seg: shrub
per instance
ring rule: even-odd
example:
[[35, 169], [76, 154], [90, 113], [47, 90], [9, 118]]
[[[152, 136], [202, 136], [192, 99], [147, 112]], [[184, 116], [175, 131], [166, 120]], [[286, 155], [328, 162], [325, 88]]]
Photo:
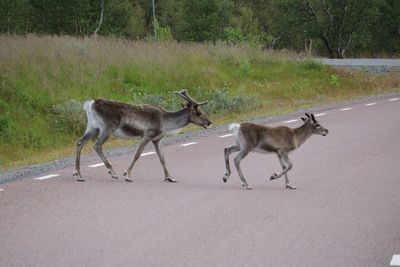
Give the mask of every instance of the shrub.
[[299, 68], [307, 70], [322, 70], [323, 66], [323, 64], [319, 62], [312, 60], [303, 60], [298, 63]]
[[171, 93], [170, 92], [167, 96], [161, 95], [152, 94], [138, 93], [134, 93], [131, 102], [134, 104], [147, 104], [157, 106], [163, 108], [167, 110], [177, 110], [180, 106], [181, 101], [176, 95], [176, 97]]
[[57, 132], [65, 133], [71, 135], [78, 136], [82, 135], [83, 131], [86, 126], [86, 116], [82, 107], [82, 103], [73, 99], [71, 99], [61, 104], [57, 104], [52, 106], [50, 116], [52, 125]]
[[332, 75], [329, 75], [328, 81], [331, 86], [335, 87], [340, 86], [340, 84], [338, 76], [334, 74], [330, 74]]
[[210, 92], [206, 92], [201, 94], [199, 98], [207, 100], [210, 102], [204, 106], [204, 110], [209, 113], [213, 114], [217, 114], [227, 112], [231, 112], [244, 111], [252, 109], [255, 107], [260, 106], [260, 102], [256, 96], [246, 94], [242, 89], [237, 96], [231, 95], [231, 94], [228, 88], [220, 88], [214, 90]]

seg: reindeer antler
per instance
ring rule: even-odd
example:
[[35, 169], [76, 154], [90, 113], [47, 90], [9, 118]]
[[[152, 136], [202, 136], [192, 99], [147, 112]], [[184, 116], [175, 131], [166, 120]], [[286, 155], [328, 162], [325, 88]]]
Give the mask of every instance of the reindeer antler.
[[306, 113], [305, 114], [307, 118], [304, 118], [302, 117], [303, 122], [304, 121], [308, 120], [306, 119], [313, 121], [311, 122], [317, 123], [316, 118], [315, 120], [314, 114], [310, 113], [312, 114]]
[[207, 101], [199, 103], [192, 98], [187, 94], [187, 89], [182, 89], [179, 91], [175, 91], [173, 92], [177, 94], [190, 103], [194, 104], [198, 106], [207, 104], [209, 102]]

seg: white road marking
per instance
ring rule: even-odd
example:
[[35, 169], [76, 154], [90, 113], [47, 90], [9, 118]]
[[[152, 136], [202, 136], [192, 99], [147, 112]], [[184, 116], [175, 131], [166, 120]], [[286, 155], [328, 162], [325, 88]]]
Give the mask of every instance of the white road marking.
[[179, 146], [185, 147], [193, 145], [198, 144], [198, 142], [189, 142], [191, 143], [182, 144]]
[[156, 154], [156, 152], [145, 152], [147, 153], [142, 153], [141, 156], [145, 156], [149, 155]]
[[377, 104], [373, 102], [372, 103], [364, 104], [367, 106], [372, 106]]
[[350, 107], [346, 107], [348, 108], [342, 108], [341, 111], [345, 111], [353, 109]]
[[388, 101], [396, 101], [400, 99], [400, 98], [393, 98]]
[[96, 164], [88, 166], [88, 167], [92, 168], [99, 167], [105, 165], [104, 163], [100, 163]]
[[289, 120], [283, 122], [285, 123], [289, 123], [296, 122], [299, 120], [297, 119], [292, 119], [294, 120]]
[[313, 116], [317, 117], [326, 115], [326, 113], [318, 113], [320, 114], [316, 114]]
[[224, 134], [226, 135], [217, 136], [220, 138], [224, 138], [232, 136], [234, 136], [234, 134]]
[[60, 175], [58, 174], [50, 174], [50, 175], [39, 177], [33, 179], [38, 180], [42, 180], [49, 179], [54, 177], [58, 177]]
[[400, 266], [400, 255], [393, 255], [392, 259], [390, 263], [390, 266]]
[[4, 189], [0, 189], [0, 193], [2, 191], [4, 191]]

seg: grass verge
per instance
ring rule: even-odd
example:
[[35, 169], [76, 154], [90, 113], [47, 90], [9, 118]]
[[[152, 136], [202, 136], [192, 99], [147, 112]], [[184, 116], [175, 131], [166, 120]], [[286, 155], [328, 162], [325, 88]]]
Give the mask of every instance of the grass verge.
[[[85, 129], [85, 119], [81, 106], [85, 100], [93, 98], [108, 98], [133, 103], [149, 103], [163, 106], [169, 110], [178, 109], [181, 100], [171, 92], [186, 87], [194, 98], [211, 102], [204, 108], [212, 121], [218, 124], [293, 111], [298, 109], [327, 104], [363, 96], [395, 91], [400, 89], [400, 78], [398, 73], [385, 75], [367, 74], [361, 71], [335, 70], [310, 60], [297, 60], [298, 55], [284, 51], [278, 52], [257, 50], [253, 48], [206, 44], [158, 43], [129, 41], [124, 39], [100, 38], [96, 40], [87, 38], [40, 36], [0, 36], [0, 169], [4, 169], [38, 163], [73, 155], [76, 141]], [[105, 147], [121, 146], [133, 143], [128, 141], [111, 140]]]

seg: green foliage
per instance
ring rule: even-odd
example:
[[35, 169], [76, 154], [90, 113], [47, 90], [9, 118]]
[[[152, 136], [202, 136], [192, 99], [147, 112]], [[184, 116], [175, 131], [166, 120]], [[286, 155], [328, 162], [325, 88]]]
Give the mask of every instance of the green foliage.
[[169, 93], [165, 95], [146, 93], [135, 93], [132, 98], [131, 102], [135, 104], [146, 104], [158, 106], [171, 111], [176, 110], [181, 107], [180, 106], [181, 101], [170, 92]]
[[219, 114], [227, 112], [243, 112], [254, 109], [258, 108], [261, 104], [257, 96], [247, 93], [243, 90], [240, 90], [239, 94], [235, 95], [232, 94], [232, 90], [228, 88], [217, 88], [211, 91], [202, 91], [199, 98], [208, 100], [208, 104], [204, 106], [204, 110], [209, 113], [214, 114]]
[[[123, 37], [146, 40], [167, 41], [174, 39], [178, 41], [213, 42], [222, 41], [235, 45], [247, 45], [256, 48], [292, 49], [309, 53], [338, 58], [363, 55], [386, 56], [395, 56], [400, 54], [399, 24], [400, 20], [400, 2], [396, 0], [359, 0], [337, 1], [332, 0], [320, 1], [288, 0], [249, 1], [233, 0], [165, 0], [155, 1], [155, 14], [158, 25], [153, 25], [153, 12], [152, 1], [133, 0], [20, 0], [6, 1], [2, 0], [0, 4], [0, 33], [15, 34], [26, 34], [30, 33], [60, 35], [91, 36], [100, 24], [101, 4], [104, 1], [104, 15], [98, 35]], [[155, 39], [149, 38], [154, 35], [154, 26], [157, 28], [158, 35]]]
[[[191, 44], [176, 42], [148, 42], [111, 38], [83, 38], [29, 35], [24, 37], [0, 35], [0, 152], [0, 160], [7, 166], [11, 166], [25, 159], [37, 159], [37, 155], [50, 154], [63, 148], [69, 148], [63, 156], [68, 156], [73, 153], [73, 145], [85, 129], [85, 116], [82, 106], [84, 100], [98, 98], [112, 99], [133, 103], [144, 103], [157, 105], [169, 110], [178, 110], [181, 106], [182, 100], [172, 92], [187, 87], [191, 96], [200, 101], [210, 101], [204, 108], [213, 121], [233, 119], [245, 119], [249, 114], [258, 115], [299, 108], [299, 103], [311, 103], [315, 99], [329, 99], [337, 94], [350, 93], [354, 96], [374, 92], [381, 92], [376, 84], [341, 73], [337, 73], [312, 61], [291, 60], [299, 57], [286, 52], [274, 52], [255, 49], [248, 46], [236, 46], [224, 44]], [[399, 77], [394, 75], [387, 78], [393, 89], [400, 83]]]
[[85, 129], [86, 123], [86, 116], [82, 107], [82, 103], [74, 99], [70, 99], [61, 104], [53, 105], [50, 111], [51, 126], [57, 133], [61, 133], [71, 135], [78, 136], [82, 135], [83, 129]]
[[298, 63], [298, 64], [301, 69], [312, 70], [318, 70], [318, 71], [323, 69], [323, 67], [322, 63], [318, 62], [314, 60], [303, 60]]
[[328, 81], [330, 85], [335, 87], [340, 86], [339, 77], [337, 75], [333, 74], [331, 74], [330, 76], [329, 74]]
[[171, 30], [169, 27], [162, 27], [156, 19], [155, 24], [156, 36], [152, 35], [151, 37], [147, 37], [147, 40], [152, 41], [165, 42], [169, 42], [174, 40], [172, 35]]

